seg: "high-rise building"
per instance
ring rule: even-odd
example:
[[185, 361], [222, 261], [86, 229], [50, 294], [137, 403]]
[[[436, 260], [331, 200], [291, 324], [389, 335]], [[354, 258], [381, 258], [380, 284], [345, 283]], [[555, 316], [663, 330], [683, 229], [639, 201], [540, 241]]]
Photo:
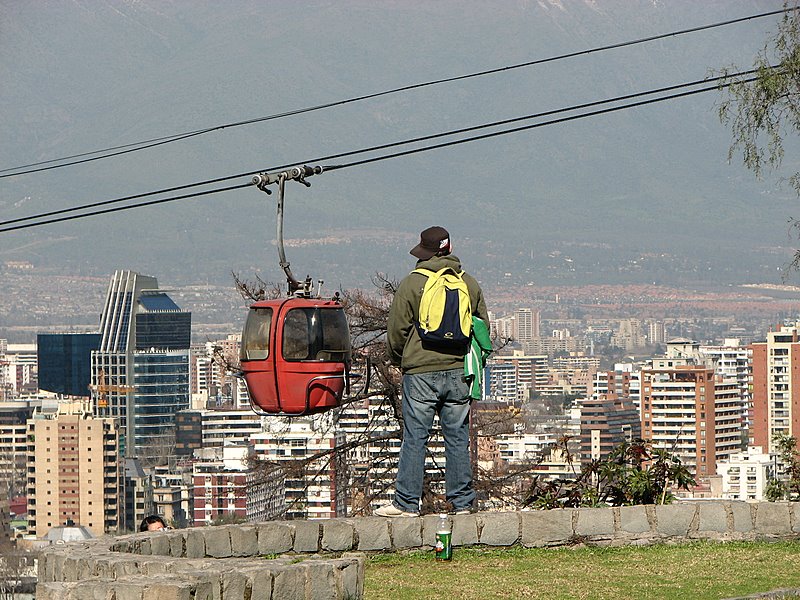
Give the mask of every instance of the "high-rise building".
[[754, 444], [763, 448], [770, 452], [776, 452], [776, 435], [781, 434], [798, 438], [800, 434], [800, 349], [799, 328], [800, 324], [781, 326], [778, 331], [768, 332], [766, 341], [752, 343], [749, 347], [751, 354], [752, 397], [753, 409], [752, 439]]
[[130, 271], [116, 271], [110, 282], [100, 323], [100, 348], [92, 353], [92, 393], [96, 414], [118, 419], [126, 458], [139, 457], [157, 460], [159, 456], [170, 452], [174, 441], [175, 414], [189, 408], [189, 354], [191, 331], [191, 313], [182, 311], [165, 292], [159, 290], [157, 279]]
[[0, 401], [13, 399], [27, 393], [35, 393], [37, 389], [37, 353], [35, 344], [10, 344], [5, 340], [0, 340], [0, 380]]
[[86, 527], [96, 536], [116, 531], [120, 527], [121, 509], [119, 499], [120, 481], [119, 440], [115, 420], [106, 418], [94, 418], [86, 402], [61, 403], [56, 411], [37, 411], [27, 423], [29, 440], [27, 505], [28, 511], [28, 531], [41, 538], [53, 527], [65, 525], [69, 522]]
[[612, 343], [628, 352], [632, 352], [640, 349], [644, 347], [646, 343], [646, 339], [644, 335], [641, 321], [637, 319], [623, 319], [619, 321], [619, 325], [612, 338]]
[[515, 350], [512, 356], [493, 356], [487, 363], [485, 381], [485, 395], [489, 398], [499, 401], [516, 401], [525, 399], [539, 387], [546, 386], [549, 380], [548, 355], [525, 355]]
[[238, 364], [239, 349], [241, 342], [241, 334], [232, 334], [223, 340], [208, 341], [203, 344], [194, 344], [191, 349], [191, 394], [196, 394], [203, 399], [202, 407], [226, 407], [236, 409], [250, 409], [249, 397], [244, 379], [234, 375], [230, 365]]
[[62, 333], [58, 334], [37, 334], [38, 381], [39, 389], [70, 396], [90, 396], [89, 386], [91, 381], [91, 352], [99, 348], [100, 338], [99, 333]]
[[536, 338], [540, 337], [541, 313], [537, 310], [529, 308], [519, 308], [514, 312], [513, 323], [513, 337], [515, 342], [522, 344], [530, 342]]
[[123, 468], [123, 491], [121, 495], [124, 499], [123, 517], [121, 527], [125, 531], [136, 531], [143, 518], [154, 513], [153, 488], [153, 482], [150, 473], [146, 472], [138, 459], [124, 459]]
[[41, 401], [18, 401], [0, 402], [0, 497], [13, 498], [26, 496], [26, 480], [28, 443], [27, 438], [27, 422], [32, 416], [35, 409], [41, 406]]
[[194, 494], [193, 463], [189, 460], [182, 461], [170, 461], [169, 465], [154, 466], [152, 475], [153, 485], [153, 514], [161, 515], [168, 524], [178, 528], [182, 528], [193, 525]]
[[[642, 438], [652, 440], [653, 447], [669, 451], [676, 456], [699, 478], [715, 474], [717, 462], [726, 460], [741, 447], [741, 415], [738, 385], [734, 382], [718, 380], [712, 368], [674, 360], [654, 361], [654, 367], [643, 369], [641, 373], [641, 396]], [[670, 362], [674, 366], [665, 366], [660, 362]]]
[[263, 417], [248, 409], [232, 410], [216, 409], [195, 410], [181, 411], [176, 417], [177, 428], [176, 433], [176, 454], [180, 455], [191, 456], [194, 450], [201, 448], [221, 447], [230, 443], [247, 442], [253, 434], [261, 432]]
[[284, 484], [285, 502], [282, 508], [286, 518], [316, 519], [342, 517], [346, 515], [348, 492], [345, 476], [345, 461], [339, 453], [332, 451], [344, 444], [345, 434], [334, 427], [328, 414], [293, 419], [288, 425], [283, 419], [267, 418], [265, 424], [266, 430], [251, 437], [257, 458], [285, 469], [286, 476]]
[[581, 462], [603, 459], [618, 445], [641, 437], [641, 422], [639, 413], [636, 407], [629, 397], [623, 396], [612, 398], [601, 397], [597, 399], [589, 398], [580, 401], [581, 417], [580, 437], [581, 443]]
[[240, 443], [227, 445], [207, 452], [214, 457], [194, 462], [192, 475], [194, 488], [193, 499], [193, 522], [195, 526], [210, 525], [214, 520], [233, 517], [247, 520], [248, 474], [251, 470], [248, 464], [248, 458], [252, 455], [253, 445]]
[[647, 340], [651, 345], [656, 344], [663, 344], [666, 340], [666, 328], [663, 321], [647, 321]]
[[595, 375], [592, 386], [592, 399], [597, 400], [604, 397], [613, 400], [630, 399], [638, 409], [640, 405], [641, 380], [639, 367], [631, 363], [616, 363], [613, 371], [598, 371]]

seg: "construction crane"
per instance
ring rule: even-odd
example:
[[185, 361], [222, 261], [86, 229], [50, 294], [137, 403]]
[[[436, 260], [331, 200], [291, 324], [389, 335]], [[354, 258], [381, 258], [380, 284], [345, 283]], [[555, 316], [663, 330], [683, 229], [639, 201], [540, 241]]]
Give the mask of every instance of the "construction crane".
[[103, 408], [108, 406], [107, 395], [109, 392], [118, 393], [126, 393], [134, 390], [134, 386], [110, 384], [106, 382], [106, 377], [104, 369], [100, 368], [98, 372], [98, 384], [89, 384], [89, 389], [97, 394], [97, 406]]

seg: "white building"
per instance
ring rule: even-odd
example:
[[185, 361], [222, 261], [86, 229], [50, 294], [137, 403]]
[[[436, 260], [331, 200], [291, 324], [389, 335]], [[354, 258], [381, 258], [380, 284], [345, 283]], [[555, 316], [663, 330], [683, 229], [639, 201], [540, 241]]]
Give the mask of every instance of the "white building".
[[748, 447], [747, 452], [733, 453], [727, 461], [721, 461], [717, 463], [717, 472], [722, 478], [722, 497], [729, 500], [764, 501], [767, 483], [777, 475], [777, 454], [762, 453], [762, 447]]
[[329, 412], [319, 415], [293, 418], [289, 420], [279, 417], [269, 417], [265, 419], [265, 431], [251, 436], [256, 458], [280, 467], [285, 475], [284, 518], [320, 519], [346, 516], [348, 490], [346, 484], [344, 462], [334, 450], [345, 443], [345, 434], [335, 428], [334, 420]]

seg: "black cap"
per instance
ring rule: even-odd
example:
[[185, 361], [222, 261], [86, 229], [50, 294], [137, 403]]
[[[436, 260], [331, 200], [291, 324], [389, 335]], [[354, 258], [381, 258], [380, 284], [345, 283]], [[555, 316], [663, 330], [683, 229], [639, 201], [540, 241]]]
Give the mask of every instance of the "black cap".
[[438, 226], [433, 226], [422, 231], [420, 235], [420, 243], [411, 250], [410, 254], [420, 259], [425, 260], [429, 259], [437, 255], [446, 255], [450, 253], [451, 244], [448, 231], [442, 227]]

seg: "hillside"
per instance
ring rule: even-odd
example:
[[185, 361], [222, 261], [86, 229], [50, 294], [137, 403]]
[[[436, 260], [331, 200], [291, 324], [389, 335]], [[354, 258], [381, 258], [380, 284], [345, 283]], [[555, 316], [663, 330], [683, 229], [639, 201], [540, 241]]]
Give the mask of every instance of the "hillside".
[[[566, 3], [525, 0], [513, 3], [459, 2], [262, 2], [239, 0], [231, 3], [148, 0], [45, 0], [34, 3], [0, 2], [0, 169], [345, 99], [415, 83], [494, 68], [780, 8], [780, 3], [759, 1], [657, 2], [641, 0]], [[758, 183], [739, 166], [725, 163], [730, 134], [716, 121], [713, 93], [340, 170], [315, 178], [312, 189], [292, 186], [287, 189], [286, 236], [327, 242], [288, 249], [293, 269], [347, 285], [365, 285], [376, 270], [401, 275], [409, 266], [408, 250], [419, 230], [435, 222], [449, 226], [461, 257], [486, 280], [500, 281], [510, 272], [514, 282], [656, 281], [660, 283], [776, 281], [795, 241], [787, 236], [786, 220], [795, 214], [796, 199], [772, 182]], [[253, 125], [226, 129], [111, 159], [0, 180], [0, 219], [6, 219], [247, 172], [702, 78], [712, 69], [736, 63], [747, 67], [775, 22], [775, 17], [636, 46], [416, 90]], [[0, 261], [21, 259], [67, 272], [102, 275], [117, 267], [130, 267], [178, 282], [229, 280], [230, 270], [280, 279], [274, 247], [274, 198], [248, 189], [0, 235]]]

